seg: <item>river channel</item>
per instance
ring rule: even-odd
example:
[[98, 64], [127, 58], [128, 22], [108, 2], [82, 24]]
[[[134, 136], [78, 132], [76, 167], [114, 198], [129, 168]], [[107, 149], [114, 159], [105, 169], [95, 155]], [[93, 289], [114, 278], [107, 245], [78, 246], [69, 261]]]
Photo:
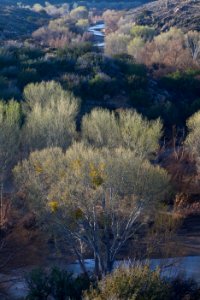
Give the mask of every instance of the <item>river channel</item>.
[[104, 48], [105, 44], [105, 32], [104, 34], [105, 25], [102, 21], [101, 23], [96, 24], [89, 27], [88, 32], [92, 33], [94, 36], [94, 45], [100, 48]]

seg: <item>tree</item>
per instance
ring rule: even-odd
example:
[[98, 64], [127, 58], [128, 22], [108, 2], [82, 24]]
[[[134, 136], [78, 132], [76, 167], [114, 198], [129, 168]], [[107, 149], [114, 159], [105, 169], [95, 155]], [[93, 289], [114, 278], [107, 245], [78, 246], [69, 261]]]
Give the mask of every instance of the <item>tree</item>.
[[141, 50], [142, 50], [145, 44], [144, 40], [143, 39], [139, 37], [135, 37], [128, 45], [127, 50], [128, 50], [128, 54], [132, 55], [136, 60], [137, 62], [140, 61], [141, 61], [140, 54], [141, 54]]
[[30, 84], [24, 88], [24, 97], [25, 101], [24, 108], [26, 119], [24, 130], [24, 139], [29, 149], [41, 149], [50, 146], [59, 146], [65, 148], [69, 145], [76, 134], [75, 118], [76, 118], [78, 111], [78, 100], [70, 93], [63, 90], [59, 83], [53, 82], [43, 82], [39, 84]]
[[89, 23], [88, 19], [79, 19], [76, 24], [76, 26], [78, 26], [84, 33], [85, 29], [86, 31], [89, 25]]
[[114, 112], [109, 112], [108, 110], [98, 109], [94, 109], [90, 114], [83, 117], [82, 126], [82, 135], [85, 142], [93, 145], [96, 147], [104, 147], [113, 148], [121, 146], [131, 150], [137, 155], [142, 157], [146, 157], [153, 153], [158, 149], [159, 145], [159, 140], [161, 136], [162, 132], [162, 125], [160, 120], [152, 121], [148, 121], [136, 112], [131, 110], [122, 111], [121, 110], [117, 116]]
[[186, 44], [191, 53], [193, 60], [196, 61], [200, 58], [200, 36], [199, 32], [195, 31], [190, 31], [186, 34], [185, 39], [186, 37]]
[[0, 101], [0, 182], [3, 183], [6, 178], [6, 176], [11, 169], [14, 163], [16, 163], [17, 158], [19, 149], [20, 133], [20, 120], [21, 116], [19, 103], [13, 100], [11, 100], [7, 103]]
[[187, 125], [189, 132], [185, 142], [186, 147], [188, 147], [196, 159], [198, 171], [200, 170], [200, 137], [199, 139], [200, 133], [200, 111], [198, 111], [192, 116], [188, 119], [187, 124]]
[[40, 12], [38, 13], [45, 11], [45, 9], [41, 4], [37, 3], [33, 5], [32, 10], [36, 12]]
[[119, 148], [111, 150], [87, 147], [83, 144], [75, 144], [64, 154], [60, 148], [46, 149], [32, 153], [29, 158], [17, 166], [14, 171], [16, 180], [16, 186], [24, 193], [29, 205], [39, 217], [43, 216], [43, 222], [49, 225], [50, 221], [54, 229], [71, 247], [78, 259], [83, 271], [87, 274], [84, 258], [85, 253], [93, 253], [95, 264], [95, 273], [98, 278], [111, 271], [117, 255], [124, 245], [133, 237], [138, 228], [148, 220], [148, 215], [152, 213], [156, 203], [162, 199], [168, 187], [169, 180], [166, 172], [158, 167], [153, 166], [147, 161], [139, 158], [129, 149]]
[[138, 38], [138, 37], [144, 40], [145, 41], [149, 40], [150, 41], [154, 37], [155, 33], [155, 29], [153, 27], [140, 25], [135, 25], [130, 29], [130, 33], [133, 37], [134, 38]]
[[121, 11], [111, 10], [110, 9], [106, 10], [103, 14], [103, 18], [106, 26], [106, 31], [109, 32], [114, 32], [116, 31], [118, 27], [118, 23], [122, 15], [122, 13]]
[[118, 54], [127, 53], [127, 47], [129, 40], [130, 42], [131, 37], [127, 35], [124, 34], [120, 34], [116, 32], [117, 33], [112, 33], [106, 36], [105, 41], [105, 52], [110, 55], [114, 55]]
[[72, 19], [77, 19], [75, 20], [84, 19], [88, 19], [88, 11], [86, 7], [82, 6], [78, 6], [78, 7], [73, 9], [72, 11], [71, 9], [70, 15]]
[[185, 46], [185, 37], [183, 32], [179, 29], [175, 28], [172, 28], [168, 31], [162, 33], [155, 37], [152, 42], [147, 42], [141, 54], [142, 60], [147, 65], [156, 63], [164, 65], [170, 67], [174, 69], [184, 69], [190, 67], [192, 62], [191, 60], [191, 56], [188, 49]]

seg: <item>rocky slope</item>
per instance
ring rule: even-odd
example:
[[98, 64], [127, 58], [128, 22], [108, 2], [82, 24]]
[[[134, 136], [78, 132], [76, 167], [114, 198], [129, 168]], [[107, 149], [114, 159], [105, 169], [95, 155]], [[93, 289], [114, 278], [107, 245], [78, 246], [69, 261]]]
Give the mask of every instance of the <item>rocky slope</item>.
[[196, 30], [200, 31], [200, 0], [159, 0], [154, 2], [144, 5], [143, 6], [133, 10], [129, 10], [124, 16], [124, 23], [130, 22], [134, 22], [138, 24], [144, 25], [148, 25], [156, 27], [160, 31], [165, 31], [174, 26], [180, 28], [184, 30]]
[[43, 14], [36, 13], [27, 9], [23, 9], [16, 6], [4, 5], [5, 4], [0, 2], [0, 43], [5, 40], [17, 40], [18, 42], [22, 39], [26, 37], [30, 37], [31, 33], [43, 25], [48, 22], [49, 18], [47, 15]]

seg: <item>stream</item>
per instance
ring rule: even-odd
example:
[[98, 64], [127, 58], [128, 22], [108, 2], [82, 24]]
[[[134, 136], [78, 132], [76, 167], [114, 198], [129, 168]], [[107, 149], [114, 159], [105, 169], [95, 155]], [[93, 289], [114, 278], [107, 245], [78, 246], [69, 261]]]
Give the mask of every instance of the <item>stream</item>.
[[[182, 274], [186, 277], [189, 278], [193, 278], [200, 283], [200, 256], [187, 256], [185, 257], [176, 257], [172, 258], [156, 259], [151, 259], [148, 261], [144, 261], [141, 263], [149, 263], [151, 269], [155, 269], [156, 267], [160, 267], [162, 270], [163, 277], [164, 276], [170, 277], [177, 276], [177, 274]], [[81, 269], [77, 261], [73, 263], [68, 265], [67, 269], [77, 275], [81, 273]], [[137, 263], [137, 261], [133, 262], [129, 261], [117, 261], [114, 266], [114, 268], [116, 268], [120, 266], [129, 266], [135, 263]], [[87, 270], [91, 272], [94, 270], [94, 260], [92, 259], [86, 259], [85, 261]]]
[[105, 25], [102, 21], [101, 23], [96, 24], [89, 27], [88, 32], [92, 33], [94, 36], [94, 45], [100, 48], [104, 48], [105, 43], [104, 41], [105, 35], [103, 31], [105, 29]]
[[[194, 279], [200, 283], [200, 256], [187, 256], [183, 257], [179, 257], [160, 259], [151, 259], [148, 261], [143, 261], [140, 263], [149, 263], [151, 269], [155, 269], [156, 267], [160, 267], [162, 276], [173, 278], [179, 274], [183, 277], [190, 278]], [[24, 277], [31, 269], [16, 269], [9, 275], [0, 274], [0, 281], [11, 281], [3, 286], [8, 293], [8, 298], [4, 298], [0, 295], [0, 300], [9, 299], [16, 300], [26, 296], [27, 294], [27, 287], [25, 282]], [[81, 274], [81, 269], [78, 262], [71, 263], [65, 266], [62, 262], [56, 263], [56, 266], [60, 268], [66, 268], [70, 272], [72, 272], [76, 275]], [[128, 266], [133, 265], [139, 263], [136, 261], [129, 261], [116, 261], [114, 268], [121, 266]], [[87, 270], [92, 273], [94, 269], [94, 259], [86, 259], [85, 261]]]

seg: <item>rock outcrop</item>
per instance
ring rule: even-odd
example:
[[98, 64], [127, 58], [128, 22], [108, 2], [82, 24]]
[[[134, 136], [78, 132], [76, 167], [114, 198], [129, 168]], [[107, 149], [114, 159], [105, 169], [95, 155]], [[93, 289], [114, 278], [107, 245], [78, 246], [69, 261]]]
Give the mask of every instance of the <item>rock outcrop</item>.
[[200, 0], [157, 0], [159, 1], [152, 2], [135, 9], [127, 11], [124, 16], [123, 20], [125, 24], [128, 22], [134, 22], [140, 25], [148, 25], [153, 26], [159, 31], [167, 31], [171, 27], [177, 27], [182, 29], [185, 31], [191, 30], [195, 30], [200, 31]]

